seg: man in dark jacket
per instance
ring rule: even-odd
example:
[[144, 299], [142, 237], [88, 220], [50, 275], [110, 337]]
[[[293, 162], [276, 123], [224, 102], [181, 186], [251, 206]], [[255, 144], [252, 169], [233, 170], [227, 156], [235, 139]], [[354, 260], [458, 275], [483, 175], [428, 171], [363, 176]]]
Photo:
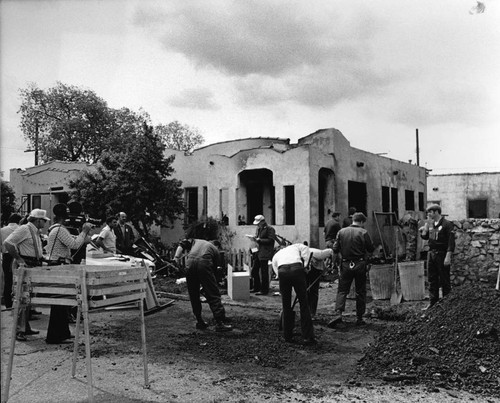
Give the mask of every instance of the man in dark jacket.
[[269, 292], [269, 285], [270, 281], [269, 276], [269, 260], [271, 260], [274, 254], [275, 232], [274, 228], [268, 225], [263, 215], [256, 215], [253, 224], [257, 226], [256, 234], [253, 240], [258, 244], [258, 250], [254, 259], [251, 273], [253, 281], [253, 288], [252, 292], [255, 292], [255, 295], [267, 295]]
[[130, 255], [133, 253], [134, 235], [132, 227], [126, 223], [127, 217], [126, 213], [120, 212], [118, 216], [118, 221], [117, 225], [113, 228], [116, 238], [116, 252], [121, 254]]
[[351, 288], [352, 281], [355, 280], [356, 294], [356, 304], [357, 324], [360, 325], [364, 324], [363, 318], [366, 308], [366, 280], [367, 257], [374, 251], [374, 246], [370, 236], [364, 227], [366, 220], [366, 216], [362, 213], [355, 213], [353, 216], [353, 222], [351, 226], [341, 229], [338, 233], [337, 238], [333, 246], [333, 252], [341, 254], [342, 258], [339, 283], [335, 305], [336, 315], [333, 320], [329, 322], [328, 327], [334, 327], [340, 322], [342, 322], [342, 314], [345, 309], [346, 300]]
[[431, 224], [428, 221], [420, 230], [422, 239], [427, 240], [429, 245], [428, 262], [428, 275], [429, 289], [430, 307], [439, 301], [439, 288], [442, 288], [443, 296], [446, 296], [451, 290], [450, 272], [451, 264], [451, 259], [455, 246], [454, 224], [443, 218], [441, 215], [441, 207], [438, 205], [432, 205], [427, 208], [427, 214]]

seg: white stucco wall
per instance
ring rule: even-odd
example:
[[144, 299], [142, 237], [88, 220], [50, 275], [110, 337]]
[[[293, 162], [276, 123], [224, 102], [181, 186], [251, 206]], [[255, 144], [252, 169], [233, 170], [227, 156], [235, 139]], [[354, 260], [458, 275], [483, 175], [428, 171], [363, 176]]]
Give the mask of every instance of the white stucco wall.
[[468, 218], [468, 200], [483, 199], [487, 200], [487, 218], [499, 218], [500, 210], [500, 172], [493, 172], [491, 173], [472, 173], [440, 175], [430, 175], [427, 180], [427, 187], [428, 203], [437, 203], [441, 205], [443, 213], [448, 215], [448, 219], [457, 220]]

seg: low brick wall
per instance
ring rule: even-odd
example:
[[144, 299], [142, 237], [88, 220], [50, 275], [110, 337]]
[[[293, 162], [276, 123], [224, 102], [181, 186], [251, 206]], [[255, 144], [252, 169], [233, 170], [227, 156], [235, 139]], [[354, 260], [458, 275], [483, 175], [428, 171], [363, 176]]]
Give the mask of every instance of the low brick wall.
[[456, 246], [452, 265], [451, 280], [454, 285], [458, 285], [469, 282], [483, 281], [495, 284], [500, 264], [500, 219], [467, 219], [452, 222], [456, 225]]

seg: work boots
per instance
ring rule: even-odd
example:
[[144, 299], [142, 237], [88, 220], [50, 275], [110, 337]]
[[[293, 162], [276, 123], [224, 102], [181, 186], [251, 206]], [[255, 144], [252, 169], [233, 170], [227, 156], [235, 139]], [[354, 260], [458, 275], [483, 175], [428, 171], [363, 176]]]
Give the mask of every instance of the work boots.
[[204, 330], [209, 326], [207, 322], [206, 323], [200, 315], [199, 317], [197, 317], [196, 329], [203, 330]]
[[336, 311], [336, 313], [335, 317], [326, 325], [330, 328], [334, 328], [340, 323], [342, 323], [342, 312], [338, 311]]
[[222, 321], [217, 321], [215, 328], [215, 331], [218, 332], [228, 332], [233, 330], [232, 326], [228, 324], [226, 324]]

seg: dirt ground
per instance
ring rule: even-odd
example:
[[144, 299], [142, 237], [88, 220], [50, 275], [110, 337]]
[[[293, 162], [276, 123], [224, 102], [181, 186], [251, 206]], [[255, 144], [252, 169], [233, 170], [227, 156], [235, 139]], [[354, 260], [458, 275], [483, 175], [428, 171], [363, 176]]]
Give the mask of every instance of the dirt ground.
[[[268, 296], [252, 296], [248, 302], [235, 302], [224, 296], [226, 310], [234, 328], [233, 332], [216, 334], [208, 305], [203, 305], [205, 319], [212, 325], [205, 331], [196, 330], [189, 302], [185, 295], [175, 296], [162, 283], [161, 279], [155, 279], [155, 287], [162, 303], [175, 301], [164, 309], [146, 316], [149, 388], [144, 388], [144, 371], [141, 349], [141, 336], [138, 310], [108, 310], [92, 313], [90, 326], [94, 393], [96, 402], [367, 402], [498, 402], [494, 397], [474, 395], [462, 391], [418, 385], [409, 381], [383, 382], [379, 373], [371, 377], [360, 374], [357, 368], [358, 361], [364, 356], [364, 351], [391, 322], [368, 317], [366, 326], [355, 326], [354, 300], [348, 300], [346, 322], [341, 329], [331, 329], [325, 326], [331, 318], [336, 290], [336, 283], [322, 283], [318, 313], [314, 324], [318, 345], [304, 347], [297, 332], [297, 343], [284, 343], [278, 325], [281, 300], [279, 295], [273, 295], [277, 290], [277, 283], [273, 282], [272, 291]], [[75, 379], [71, 377], [72, 345], [46, 345], [44, 341], [48, 319], [48, 309], [42, 307], [39, 319], [32, 322], [32, 327], [41, 331], [39, 335], [31, 336], [30, 341], [16, 343], [9, 402], [87, 402], [85, 351], [81, 340]], [[10, 348], [10, 335], [12, 323], [12, 311], [2, 311], [2, 386], [5, 385], [5, 375]], [[419, 311], [427, 305], [427, 301], [403, 302], [401, 309]], [[369, 301], [368, 314], [388, 305], [389, 301]], [[2, 387], [2, 402], [6, 389]]]

